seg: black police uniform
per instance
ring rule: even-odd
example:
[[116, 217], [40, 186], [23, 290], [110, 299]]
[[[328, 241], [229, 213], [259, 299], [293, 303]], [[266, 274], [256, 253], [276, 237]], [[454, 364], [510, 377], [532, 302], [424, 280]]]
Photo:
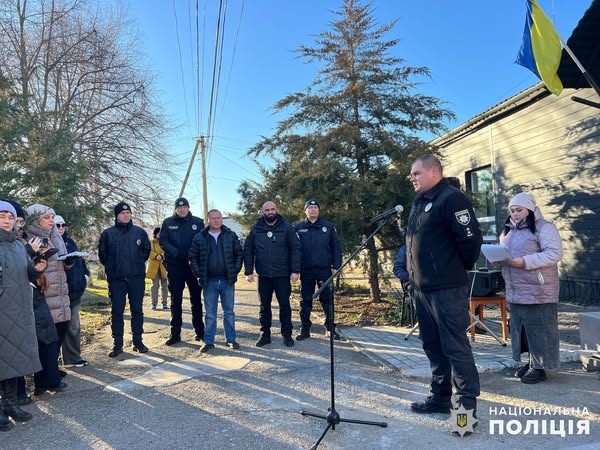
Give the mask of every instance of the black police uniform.
[[415, 300], [422, 344], [431, 364], [432, 374], [430, 401], [449, 406], [452, 393], [452, 384], [456, 387], [459, 403], [467, 409], [475, 409], [476, 397], [480, 394], [479, 378], [471, 348], [466, 335], [466, 330], [469, 324], [469, 299], [467, 270], [471, 269], [478, 258], [482, 241], [482, 236], [471, 204], [464, 194], [454, 187], [444, 178], [429, 191], [417, 195], [412, 206], [407, 231], [407, 266]]
[[183, 292], [186, 283], [189, 291], [192, 315], [192, 324], [196, 335], [200, 340], [204, 335], [203, 309], [201, 299], [201, 288], [189, 265], [188, 255], [194, 236], [205, 228], [203, 220], [189, 213], [186, 217], [182, 218], [176, 215], [165, 219], [161, 227], [159, 242], [165, 253], [165, 263], [167, 267], [167, 274], [169, 289], [171, 296], [171, 337], [180, 338], [182, 323], [182, 308]]
[[142, 343], [143, 325], [143, 311], [142, 306], [145, 287], [145, 265], [150, 253], [151, 245], [146, 231], [130, 222], [122, 224], [115, 219], [115, 225], [103, 231], [100, 238], [98, 253], [99, 259], [104, 266], [107, 278], [111, 303], [111, 329], [115, 347], [122, 348], [123, 344], [124, 325], [123, 318], [126, 300], [128, 295], [131, 313], [131, 326], [133, 338], [133, 343], [136, 347]]
[[260, 300], [260, 308], [259, 317], [262, 335], [270, 336], [272, 317], [271, 305], [273, 292], [275, 292], [279, 306], [279, 315], [282, 336], [291, 337], [293, 328], [291, 316], [290, 296], [291, 292], [290, 273], [300, 273], [301, 267], [301, 246], [294, 228], [282, 216], [276, 215], [276, 222], [272, 225], [267, 224], [263, 218], [253, 225], [245, 242], [244, 253], [245, 276], [253, 274], [255, 267], [258, 274], [258, 289]]
[[[313, 298], [315, 287], [330, 278], [332, 274], [331, 269], [339, 269], [342, 263], [342, 254], [340, 242], [334, 225], [326, 220], [319, 218], [313, 223], [307, 219], [295, 225], [295, 229], [300, 239], [302, 250], [301, 293], [300, 311], [301, 325], [301, 333], [308, 333], [312, 324], [310, 317], [313, 305]], [[325, 325], [328, 331], [333, 331], [335, 326], [331, 321], [329, 306], [332, 301], [332, 293], [331, 284], [321, 292], [319, 299], [325, 314]]]

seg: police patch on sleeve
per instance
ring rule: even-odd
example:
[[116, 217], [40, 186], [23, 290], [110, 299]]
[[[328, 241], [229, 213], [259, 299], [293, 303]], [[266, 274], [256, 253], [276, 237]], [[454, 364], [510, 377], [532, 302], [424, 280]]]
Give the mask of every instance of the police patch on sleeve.
[[328, 227], [324, 226], [323, 225], [322, 230], [325, 234], [327, 232], [327, 228]]
[[456, 212], [455, 213], [455, 217], [457, 221], [460, 225], [465, 226], [469, 224], [471, 220], [470, 214], [468, 209], [467, 209]]

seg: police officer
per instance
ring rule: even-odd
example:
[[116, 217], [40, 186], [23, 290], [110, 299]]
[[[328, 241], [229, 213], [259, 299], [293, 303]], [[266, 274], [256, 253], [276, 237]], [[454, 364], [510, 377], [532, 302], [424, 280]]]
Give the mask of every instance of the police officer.
[[165, 253], [165, 263], [167, 267], [168, 284], [171, 295], [171, 308], [170, 335], [165, 344], [171, 346], [181, 341], [182, 313], [183, 290], [187, 284], [190, 297], [193, 327], [195, 331], [195, 341], [203, 340], [205, 328], [203, 320], [203, 310], [201, 300], [201, 288], [190, 268], [188, 260], [188, 253], [195, 235], [205, 229], [203, 220], [192, 215], [189, 208], [189, 201], [182, 197], [175, 200], [175, 212], [172, 217], [165, 219], [161, 227], [159, 243]]
[[142, 306], [145, 287], [145, 265], [150, 253], [150, 242], [146, 231], [132, 223], [130, 206], [124, 202], [120, 202], [114, 207], [115, 219], [115, 225], [102, 231], [99, 243], [98, 254], [100, 261], [105, 267], [111, 303], [111, 328], [113, 339], [113, 348], [108, 356], [113, 358], [123, 352], [123, 343], [124, 325], [123, 316], [127, 295], [131, 312], [131, 327], [133, 338], [133, 350], [142, 353], [148, 352], [148, 348], [142, 343], [143, 325], [143, 311]]
[[[310, 319], [313, 303], [313, 296], [316, 285], [320, 285], [336, 273], [342, 263], [342, 252], [337, 232], [333, 224], [319, 217], [320, 211], [320, 204], [312, 198], [305, 203], [304, 208], [306, 219], [295, 225], [295, 229], [300, 239], [302, 250], [301, 290], [300, 312], [301, 328], [296, 340], [300, 341], [310, 337], [310, 330], [312, 323]], [[321, 292], [319, 299], [325, 314], [325, 325], [328, 333], [333, 333], [335, 339], [340, 339], [339, 335], [335, 330], [335, 326], [330, 316], [330, 305], [333, 300], [331, 284]]]
[[297, 235], [294, 229], [278, 212], [276, 204], [270, 200], [261, 207], [262, 217], [252, 227], [245, 243], [244, 258], [245, 274], [248, 282], [254, 282], [256, 278], [254, 274], [255, 267], [258, 274], [258, 289], [260, 301], [260, 307], [259, 318], [261, 326], [261, 335], [256, 343], [257, 348], [271, 343], [271, 334], [272, 314], [271, 307], [273, 291], [275, 292], [279, 306], [279, 316], [284, 345], [291, 347], [295, 344], [292, 338], [292, 325], [290, 300], [291, 288], [290, 278], [294, 282], [299, 279], [301, 264], [301, 246]]
[[476, 397], [480, 394], [479, 378], [470, 345], [465, 332], [469, 324], [469, 296], [467, 270], [471, 269], [478, 258], [482, 241], [482, 235], [471, 204], [464, 194], [443, 177], [443, 170], [440, 162], [434, 155], [426, 155], [416, 159], [411, 168], [410, 179], [417, 195], [412, 206], [407, 229], [407, 265], [418, 317], [423, 348], [430, 362], [432, 373], [430, 392], [425, 402], [416, 402], [411, 405], [411, 411], [418, 413], [448, 413], [451, 407], [452, 385], [457, 389], [457, 404], [468, 410], [476, 411]]

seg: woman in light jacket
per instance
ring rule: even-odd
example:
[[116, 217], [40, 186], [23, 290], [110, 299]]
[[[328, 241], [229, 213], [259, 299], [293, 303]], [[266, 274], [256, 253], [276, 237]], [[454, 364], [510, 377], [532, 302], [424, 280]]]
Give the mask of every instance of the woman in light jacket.
[[529, 361], [514, 374], [527, 384], [533, 384], [546, 380], [545, 370], [559, 368], [559, 338], [557, 317], [559, 296], [559, 278], [557, 265], [563, 254], [561, 238], [556, 227], [545, 220], [532, 194], [519, 193], [509, 203], [509, 215], [499, 241], [506, 246], [512, 258], [505, 261], [502, 271], [506, 287], [506, 298], [510, 305], [511, 331], [511, 340], [514, 360], [520, 362], [522, 353], [529, 352]]
[[161, 288], [162, 309], [164, 310], [168, 309], [167, 302], [168, 295], [167, 272], [164, 262], [164, 251], [159, 244], [160, 230], [160, 226], [153, 229], [153, 237], [151, 241], [151, 249], [147, 267], [146, 278], [152, 280], [151, 293], [152, 310], [157, 309], [159, 284], [160, 284]]

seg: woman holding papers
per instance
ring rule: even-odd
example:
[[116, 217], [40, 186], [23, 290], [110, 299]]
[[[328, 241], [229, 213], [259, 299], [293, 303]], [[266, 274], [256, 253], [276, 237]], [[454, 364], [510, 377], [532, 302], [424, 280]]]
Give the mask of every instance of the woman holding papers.
[[562, 257], [562, 243], [557, 228], [551, 223], [545, 221], [532, 194], [519, 193], [509, 203], [509, 214], [499, 242], [505, 245], [512, 257], [504, 261], [502, 270], [506, 288], [506, 298], [510, 304], [511, 326], [511, 338], [514, 360], [521, 362], [521, 353], [528, 352], [530, 360], [514, 374], [527, 384], [533, 384], [546, 380], [545, 370], [558, 368], [559, 364], [559, 342], [557, 313], [559, 297], [559, 279], [557, 265]]

